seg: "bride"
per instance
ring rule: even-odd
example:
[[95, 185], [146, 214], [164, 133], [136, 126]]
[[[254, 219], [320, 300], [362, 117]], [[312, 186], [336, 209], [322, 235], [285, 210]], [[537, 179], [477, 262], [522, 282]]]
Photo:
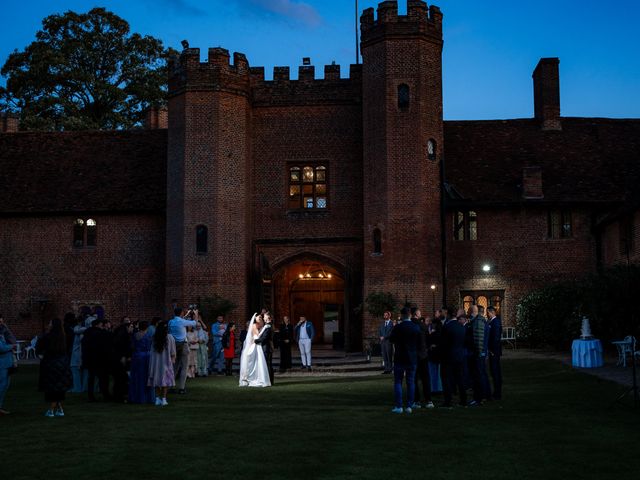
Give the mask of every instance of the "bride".
[[260, 345], [255, 345], [255, 339], [258, 338], [264, 327], [264, 321], [261, 315], [254, 314], [249, 325], [246, 338], [244, 342], [240, 360], [240, 379], [239, 386], [260, 387], [266, 387], [271, 386], [267, 364], [263, 349]]

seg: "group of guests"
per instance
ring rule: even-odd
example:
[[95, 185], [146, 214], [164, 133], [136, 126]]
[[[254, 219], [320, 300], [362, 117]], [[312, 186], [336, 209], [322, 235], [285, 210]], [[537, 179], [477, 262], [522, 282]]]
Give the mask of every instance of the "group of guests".
[[[434, 317], [423, 318], [419, 309], [403, 306], [399, 320], [391, 320], [391, 312], [385, 312], [379, 331], [383, 359], [384, 373], [394, 373], [394, 413], [410, 413], [417, 408], [433, 408], [430, 374], [435, 370], [429, 367], [438, 364], [444, 399], [443, 408], [452, 408], [453, 395], [457, 393], [460, 406], [478, 406], [489, 400], [500, 400], [502, 396], [502, 376], [500, 360], [502, 353], [501, 341], [502, 331], [501, 321], [494, 306], [487, 307], [487, 317], [484, 316], [484, 306], [472, 305], [467, 313], [462, 309], [444, 308], [435, 312]], [[406, 384], [406, 403], [403, 405], [403, 379]], [[471, 388], [473, 393], [472, 401], [467, 402], [467, 392]], [[487, 372], [487, 361], [493, 384], [492, 389]], [[420, 403], [421, 393], [425, 403]]]

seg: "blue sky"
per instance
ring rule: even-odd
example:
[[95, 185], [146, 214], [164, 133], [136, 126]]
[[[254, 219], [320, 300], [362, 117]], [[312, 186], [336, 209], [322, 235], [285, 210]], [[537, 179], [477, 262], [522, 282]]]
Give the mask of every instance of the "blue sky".
[[[591, 0], [499, 0], [495, 1], [439, 0], [436, 4], [442, 9], [444, 16], [444, 110], [446, 119], [482, 119], [531, 117], [533, 109], [531, 73], [540, 57], [560, 56], [561, 106], [563, 116], [612, 117], [627, 118], [640, 116], [640, 0], [611, 0], [607, 2]], [[348, 65], [355, 62], [354, 0], [101, 0], [28, 0], [21, 2], [3, 2], [3, 19], [0, 31], [0, 60], [3, 64], [12, 49], [22, 49], [33, 40], [44, 16], [69, 10], [86, 11], [95, 6], [104, 6], [129, 21], [134, 31], [155, 36], [179, 50], [181, 39], [188, 39], [192, 47], [200, 47], [204, 57], [208, 47], [219, 46], [246, 54], [251, 66], [264, 66], [270, 79], [273, 66], [289, 66], [295, 75], [303, 57], [309, 56], [316, 67], [316, 75], [322, 75], [323, 65], [334, 61], [342, 66], [343, 76], [348, 74]], [[377, 0], [359, 0], [359, 9], [377, 5]], [[399, 0], [400, 13], [406, 12], [406, 0]]]

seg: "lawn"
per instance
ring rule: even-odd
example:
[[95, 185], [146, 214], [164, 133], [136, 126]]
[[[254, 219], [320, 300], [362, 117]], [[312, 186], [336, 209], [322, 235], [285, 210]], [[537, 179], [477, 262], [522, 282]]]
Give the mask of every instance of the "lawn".
[[236, 379], [221, 377], [191, 380], [186, 396], [170, 396], [168, 407], [87, 403], [84, 396], [69, 395], [66, 418], [45, 418], [43, 396], [35, 391], [37, 367], [21, 367], [7, 394], [6, 407], [14, 413], [0, 419], [0, 479], [159, 479], [253, 478], [268, 479], [451, 479], [470, 478], [515, 479], [621, 478], [640, 470], [640, 412], [622, 405], [610, 406], [622, 388], [581, 373], [553, 360], [510, 360], [505, 363], [505, 399], [478, 408], [419, 410], [410, 415], [392, 415], [392, 390], [389, 376], [357, 377], [294, 377], [277, 379], [276, 387], [268, 389], [238, 389]]

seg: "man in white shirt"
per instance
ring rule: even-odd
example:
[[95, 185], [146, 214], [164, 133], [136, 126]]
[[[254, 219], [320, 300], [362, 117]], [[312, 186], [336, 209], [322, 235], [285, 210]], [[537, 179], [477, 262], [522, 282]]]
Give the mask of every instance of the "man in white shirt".
[[298, 342], [301, 355], [302, 369], [311, 370], [311, 344], [315, 334], [315, 330], [313, 324], [307, 320], [305, 316], [300, 316], [300, 320], [296, 326], [295, 331], [295, 336]]
[[[182, 308], [174, 308], [174, 317], [169, 321], [168, 326], [169, 333], [174, 337], [176, 348], [176, 358], [174, 366], [176, 381], [176, 386], [179, 388], [178, 393], [182, 394], [186, 393], [185, 387], [188, 364], [189, 346], [186, 340], [186, 326], [196, 327], [197, 323], [195, 320], [191, 320], [181, 317], [182, 312]], [[185, 317], [193, 312], [197, 318], [198, 312], [196, 309], [194, 312], [190, 310], [186, 312]]]

